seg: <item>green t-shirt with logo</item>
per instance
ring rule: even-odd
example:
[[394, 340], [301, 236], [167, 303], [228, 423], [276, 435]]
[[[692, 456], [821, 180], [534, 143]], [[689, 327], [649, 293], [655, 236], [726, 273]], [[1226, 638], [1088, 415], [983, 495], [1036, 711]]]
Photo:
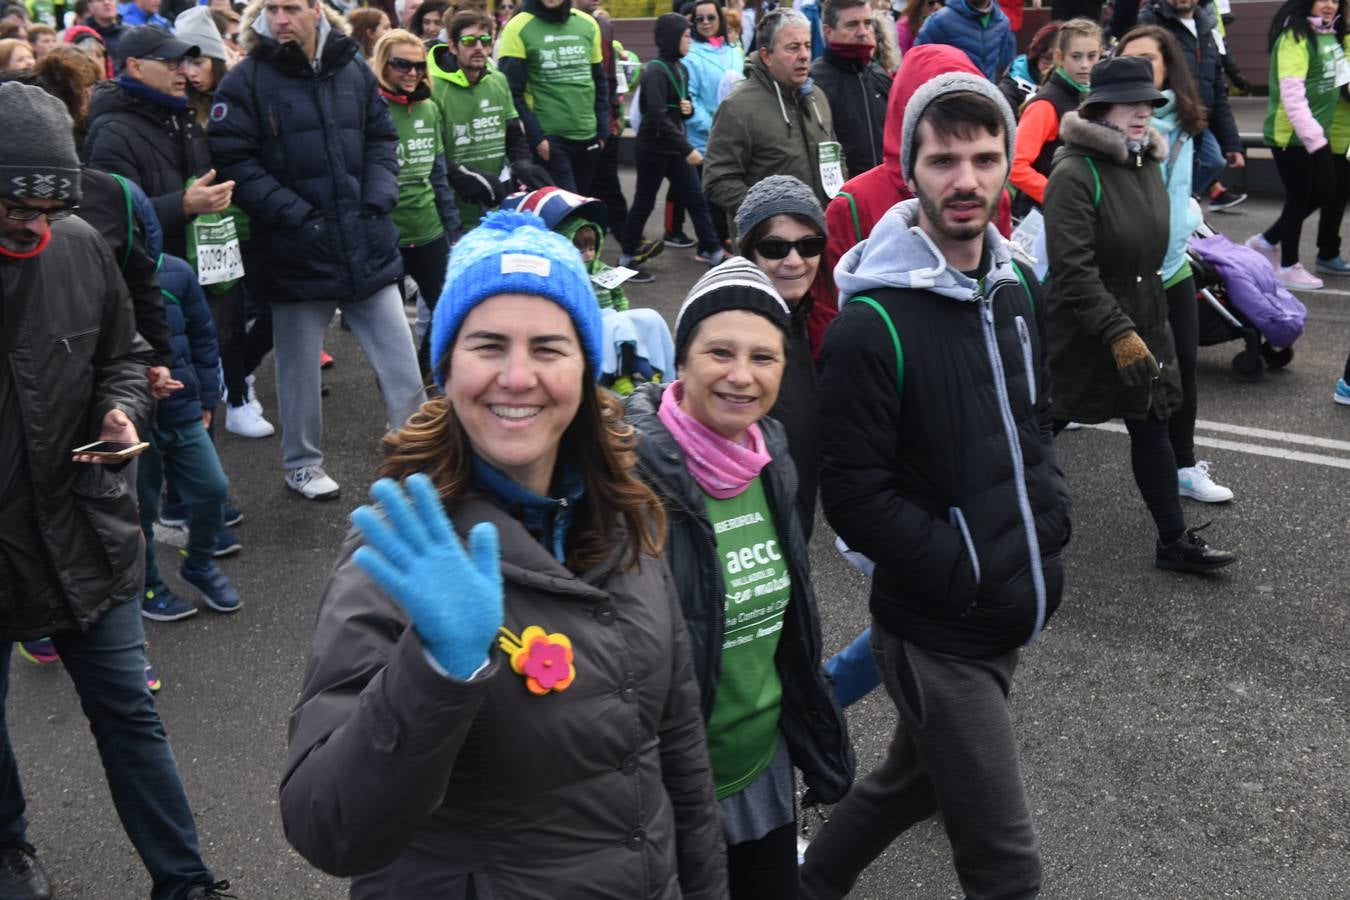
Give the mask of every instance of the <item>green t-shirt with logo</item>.
[[1289, 76], [1302, 79], [1309, 111], [1322, 128], [1324, 133], [1329, 135], [1339, 93], [1336, 83], [1337, 60], [1344, 57], [1344, 50], [1334, 34], [1318, 34], [1312, 48], [1304, 37], [1291, 30], [1286, 30], [1277, 37], [1271, 56], [1268, 107], [1263, 129], [1263, 137], [1267, 145], [1283, 148], [1303, 145], [1294, 130], [1280, 99], [1279, 80]]
[[[507, 161], [506, 140], [508, 125], [517, 118], [508, 81], [504, 75], [490, 68], [471, 86], [462, 70], [444, 70], [436, 66], [434, 51], [429, 57], [433, 99], [440, 110], [443, 126], [443, 143], [447, 159], [473, 169], [496, 181]], [[482, 215], [482, 208], [476, 203], [458, 200], [462, 227], [466, 231], [477, 225]]]
[[721, 800], [742, 790], [754, 781], [771, 762], [778, 745], [782, 686], [774, 661], [791, 593], [791, 579], [760, 477], [756, 477], [739, 496], [722, 500], [704, 496], [725, 583], [725, 624], [721, 658], [721, 674], [706, 734], [717, 799]]
[[577, 141], [589, 141], [596, 137], [595, 88], [591, 66], [602, 62], [602, 48], [599, 28], [594, 19], [574, 8], [565, 23], [552, 23], [526, 12], [518, 13], [504, 26], [498, 42], [499, 58], [517, 58], [525, 60], [527, 69], [526, 102], [538, 120], [543, 133]]
[[444, 228], [436, 202], [435, 193], [430, 177], [436, 158], [443, 153], [441, 118], [439, 108], [427, 99], [409, 104], [393, 101], [386, 101], [398, 133], [399, 199], [391, 217], [398, 230], [401, 246], [420, 244], [432, 240], [444, 233]]

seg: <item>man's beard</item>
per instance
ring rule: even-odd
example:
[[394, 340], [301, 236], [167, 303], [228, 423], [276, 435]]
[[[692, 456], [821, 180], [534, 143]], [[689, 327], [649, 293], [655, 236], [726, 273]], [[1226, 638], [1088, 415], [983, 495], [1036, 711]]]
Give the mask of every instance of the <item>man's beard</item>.
[[[944, 221], [941, 208], [916, 185], [915, 192], [925, 216], [935, 230], [944, 237], [954, 240], [967, 241], [983, 235], [993, 215], [995, 203], [987, 203], [983, 210], [984, 214], [979, 220], [964, 224], [949, 227]], [[979, 201], [979, 196], [974, 192], [963, 192], [955, 194], [948, 198], [947, 203], [958, 202]]]
[[41, 236], [34, 235], [30, 232], [24, 231], [0, 231], [0, 248], [17, 253], [30, 253], [37, 248], [41, 241]]

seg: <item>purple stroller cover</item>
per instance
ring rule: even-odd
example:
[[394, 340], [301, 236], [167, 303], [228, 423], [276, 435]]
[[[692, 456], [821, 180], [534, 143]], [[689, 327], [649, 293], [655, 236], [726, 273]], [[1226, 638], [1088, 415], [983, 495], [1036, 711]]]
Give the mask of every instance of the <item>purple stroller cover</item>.
[[1282, 348], [1292, 345], [1303, 332], [1306, 316], [1306, 307], [1276, 281], [1274, 269], [1260, 253], [1248, 247], [1234, 243], [1225, 235], [1215, 234], [1205, 238], [1192, 237], [1187, 244], [1200, 259], [1215, 269], [1224, 282], [1230, 303], [1250, 321], [1272, 346]]

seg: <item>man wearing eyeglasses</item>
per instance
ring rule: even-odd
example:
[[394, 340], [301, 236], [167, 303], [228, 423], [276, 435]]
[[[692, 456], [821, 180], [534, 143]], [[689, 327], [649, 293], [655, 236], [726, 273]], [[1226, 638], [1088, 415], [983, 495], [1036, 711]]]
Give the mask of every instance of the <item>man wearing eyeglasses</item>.
[[[124, 886], [129, 893], [181, 900], [217, 899], [229, 884], [217, 881], [201, 860], [193, 816], [145, 677], [144, 630], [138, 601], [144, 556], [134, 489], [118, 465], [71, 451], [95, 441], [137, 442], [150, 413], [150, 387], [145, 375], [147, 345], [136, 334], [132, 304], [112, 252], [91, 226], [71, 215], [83, 194], [70, 119], [62, 103], [36, 87], [6, 82], [0, 88], [0, 258], [0, 461], [0, 622], [0, 704], [7, 690], [11, 643], [50, 635], [89, 719], [118, 816], [153, 880], [153, 890]], [[22, 900], [50, 899], [53, 889], [27, 839], [24, 796], [12, 748], [0, 723], [0, 896]]]
[[[199, 48], [150, 25], [129, 29], [118, 42], [119, 76], [96, 87], [89, 106], [86, 156], [90, 167], [135, 181], [150, 198], [164, 232], [164, 251], [174, 256], [186, 257], [187, 229], [193, 216], [224, 210], [230, 201], [233, 183], [216, 183], [204, 132], [186, 101], [187, 59], [199, 56]], [[199, 176], [190, 187], [184, 188], [188, 178]]]
[[441, 110], [445, 133], [443, 137], [451, 184], [457, 196], [462, 226], [466, 231], [476, 226], [485, 211], [499, 204], [507, 190], [500, 177], [509, 160], [511, 175], [533, 189], [553, 183], [545, 170], [533, 162], [532, 154], [513, 102], [509, 82], [490, 65], [495, 21], [485, 13], [469, 10], [458, 12], [446, 26], [450, 44], [432, 47], [428, 60], [433, 99]]
[[319, 360], [326, 330], [339, 304], [381, 387], [388, 428], [398, 429], [426, 398], [399, 287], [403, 272], [398, 231], [390, 215], [399, 198], [398, 132], [371, 69], [344, 30], [343, 20], [318, 0], [254, 0], [240, 23], [248, 55], [227, 73], [214, 97], [207, 141], [222, 176], [236, 180], [235, 202], [250, 216], [251, 239], [242, 246], [245, 272], [251, 289], [271, 304], [279, 413], [282, 423], [282, 463], [288, 487], [308, 500], [336, 499], [341, 487], [323, 470], [323, 425]]

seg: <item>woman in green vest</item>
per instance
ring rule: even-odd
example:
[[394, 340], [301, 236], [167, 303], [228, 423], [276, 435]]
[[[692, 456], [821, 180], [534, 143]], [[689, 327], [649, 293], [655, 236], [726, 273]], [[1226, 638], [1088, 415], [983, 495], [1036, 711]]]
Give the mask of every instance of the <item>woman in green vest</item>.
[[[372, 65], [399, 135], [399, 200], [391, 215], [400, 235], [400, 246], [405, 272], [413, 278], [426, 305], [433, 310], [441, 292], [452, 241], [457, 239], [461, 220], [448, 182], [439, 107], [431, 100], [431, 90], [427, 75], [427, 51], [421, 40], [409, 31], [398, 29], [385, 33], [375, 44]], [[429, 373], [427, 332], [419, 340], [419, 360], [424, 374]]]
[[1268, 34], [1270, 53], [1269, 97], [1263, 132], [1265, 143], [1270, 148], [1286, 193], [1280, 217], [1264, 233], [1252, 236], [1245, 244], [1266, 256], [1276, 266], [1278, 281], [1287, 289], [1322, 289], [1323, 281], [1307, 271], [1298, 260], [1302, 223], [1306, 217], [1323, 206], [1334, 195], [1335, 173], [1329, 133], [1340, 91], [1350, 82], [1350, 65], [1343, 47], [1346, 32], [1345, 11], [1339, 0], [1287, 0], [1274, 15]]

